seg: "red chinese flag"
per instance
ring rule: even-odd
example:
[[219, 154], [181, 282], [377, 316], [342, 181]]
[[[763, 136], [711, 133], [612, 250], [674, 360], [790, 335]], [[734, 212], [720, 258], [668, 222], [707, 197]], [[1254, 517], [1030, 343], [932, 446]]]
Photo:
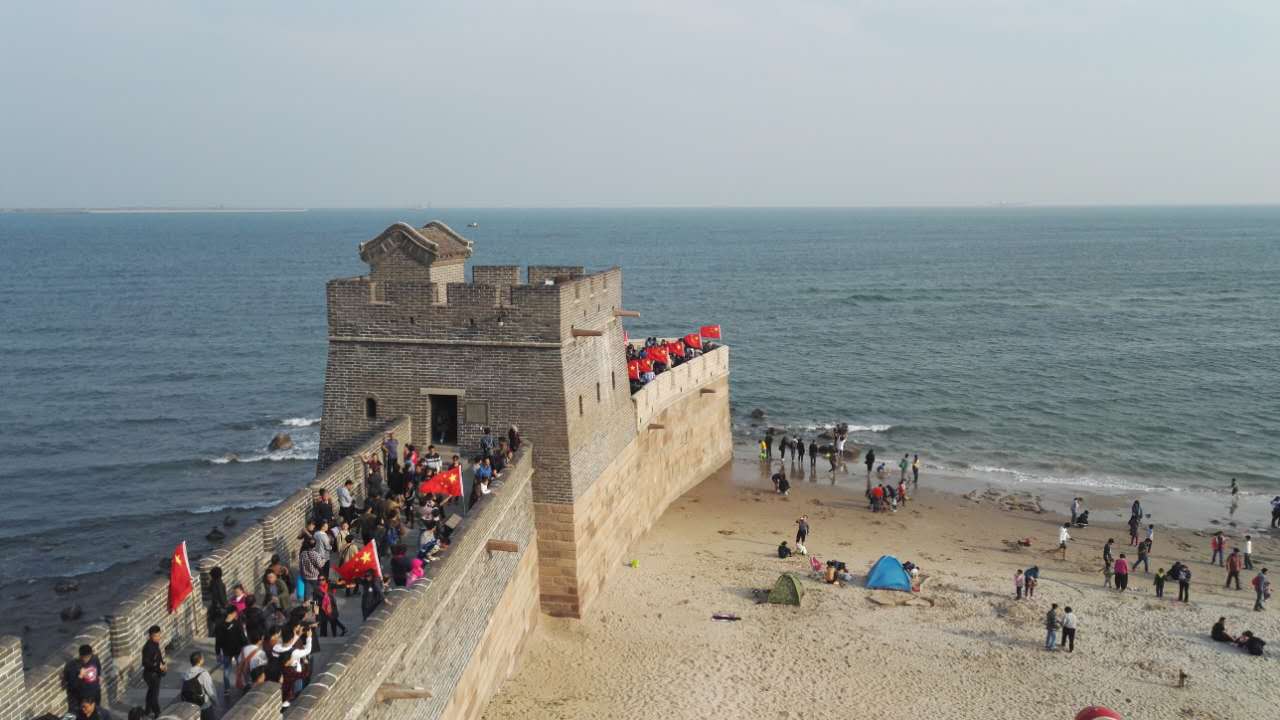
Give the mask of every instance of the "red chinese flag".
[[363, 577], [367, 571], [372, 570], [378, 578], [382, 576], [375, 539], [370, 541], [349, 560], [338, 568], [338, 574], [345, 582], [353, 582]]
[[193, 577], [190, 567], [185, 540], [175, 548], [171, 558], [170, 569], [170, 578], [168, 602], [168, 612], [173, 613], [193, 591]]
[[700, 327], [699, 333], [702, 338], [721, 339], [721, 327], [718, 325], [705, 325]]
[[667, 351], [665, 348], [656, 346], [648, 348], [647, 352], [646, 352], [648, 359], [654, 362], [660, 362], [665, 364], [669, 364], [669, 359]]
[[648, 358], [644, 358], [639, 361], [639, 366], [641, 373], [647, 373], [652, 371], [652, 363]]
[[640, 380], [640, 362], [633, 360], [628, 363], [628, 375], [630, 380]]
[[419, 494], [442, 494], [454, 497], [462, 497], [461, 467], [455, 467], [434, 475], [419, 485]]
[[696, 349], [702, 349], [701, 337], [697, 334], [691, 333], [684, 337], [684, 341], [687, 346]]

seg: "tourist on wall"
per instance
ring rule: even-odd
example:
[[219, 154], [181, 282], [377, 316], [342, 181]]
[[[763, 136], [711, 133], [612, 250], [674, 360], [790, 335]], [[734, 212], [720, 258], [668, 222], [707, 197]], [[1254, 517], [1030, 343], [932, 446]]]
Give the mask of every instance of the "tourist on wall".
[[312, 628], [290, 624], [283, 627], [280, 633], [280, 639], [272, 648], [272, 655], [279, 660], [281, 671], [281, 683], [283, 706], [287, 708], [305, 685], [307, 675], [308, 659], [312, 651]]
[[355, 515], [354, 494], [354, 484], [352, 480], [348, 479], [344, 483], [337, 491], [337, 495], [339, 507], [339, 515], [342, 520], [349, 523]]
[[263, 579], [263, 589], [259, 597], [258, 605], [269, 618], [273, 613], [287, 614], [292, 605], [290, 588], [286, 581], [272, 570], [268, 570]]
[[184, 673], [182, 685], [179, 697], [182, 701], [197, 705], [200, 709], [201, 720], [213, 720], [217, 717], [216, 708], [216, 696], [213, 681], [211, 676], [204, 666], [204, 657], [202, 652], [196, 651], [190, 655], [191, 667]]
[[234, 607], [227, 607], [215, 630], [215, 652], [219, 667], [222, 669], [224, 694], [229, 698], [231, 686], [233, 664], [242, 649], [248, 642], [247, 635], [241, 617]]
[[331, 631], [333, 636], [347, 635], [346, 626], [340, 621], [340, 613], [334, 589], [327, 578], [322, 578], [318, 584], [316, 594], [314, 598], [318, 614], [318, 622], [321, 637], [328, 637]]
[[92, 699], [96, 707], [101, 699], [101, 663], [89, 644], [79, 646], [77, 657], [71, 660], [65, 665], [62, 678], [63, 686], [67, 693], [69, 712], [76, 712], [82, 699]]
[[224, 613], [229, 601], [225, 584], [223, 578], [223, 571], [221, 567], [215, 566], [210, 571], [208, 618], [210, 629], [216, 628], [217, 621]]
[[147, 640], [144, 644], [141, 655], [141, 663], [143, 670], [143, 678], [147, 689], [145, 697], [144, 712], [153, 718], [158, 718], [161, 713], [159, 698], [161, 681], [167, 670], [167, 664], [161, 642], [162, 632], [159, 625], [153, 625], [148, 629]]
[[105, 709], [100, 707], [98, 698], [84, 698], [74, 703], [73, 714], [74, 720], [111, 720], [110, 713]]
[[384, 603], [384, 589], [382, 579], [376, 576], [372, 570], [368, 570], [360, 582], [361, 588], [361, 601], [362, 619], [366, 620]]
[[508, 434], [508, 446], [513, 451], [519, 451], [521, 444], [521, 437], [517, 425], [513, 424], [509, 427]]
[[263, 635], [251, 633], [248, 637], [249, 642], [243, 646], [236, 659], [235, 680], [235, 687], [244, 693], [256, 684], [253, 679], [255, 670], [261, 670], [260, 675], [265, 680], [265, 667], [268, 661], [266, 646], [271, 639]]

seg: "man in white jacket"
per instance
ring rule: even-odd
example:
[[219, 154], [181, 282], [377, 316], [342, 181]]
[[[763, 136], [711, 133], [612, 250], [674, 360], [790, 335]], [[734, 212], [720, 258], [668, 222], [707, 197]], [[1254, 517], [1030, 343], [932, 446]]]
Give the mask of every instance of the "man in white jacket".
[[1067, 544], [1070, 539], [1069, 530], [1069, 523], [1064, 523], [1059, 532], [1059, 548], [1062, 553], [1062, 560], [1065, 561], [1066, 557]]

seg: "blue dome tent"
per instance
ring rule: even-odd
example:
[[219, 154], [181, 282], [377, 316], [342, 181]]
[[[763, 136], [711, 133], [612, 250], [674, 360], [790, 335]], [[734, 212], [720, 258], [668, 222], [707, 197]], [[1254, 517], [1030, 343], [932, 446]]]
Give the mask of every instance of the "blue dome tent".
[[903, 569], [902, 565], [895, 557], [886, 555], [877, 560], [867, 575], [866, 586], [871, 589], [879, 589], [898, 590], [908, 592], [912, 592], [912, 582], [909, 573]]

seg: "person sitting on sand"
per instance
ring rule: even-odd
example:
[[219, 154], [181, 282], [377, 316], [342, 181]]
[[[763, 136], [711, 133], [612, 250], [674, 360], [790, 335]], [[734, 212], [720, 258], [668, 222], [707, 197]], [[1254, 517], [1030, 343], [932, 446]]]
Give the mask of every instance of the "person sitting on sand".
[[1266, 642], [1257, 637], [1250, 631], [1245, 631], [1240, 637], [1236, 639], [1236, 645], [1250, 654], [1254, 656], [1262, 656]]
[[1211, 633], [1211, 637], [1214, 641], [1221, 642], [1236, 642], [1236, 638], [1227, 633], [1225, 629], [1225, 617], [1220, 617], [1216, 623], [1212, 626]]
[[777, 554], [779, 559], [786, 559], [792, 556], [793, 553], [786, 540], [783, 540], [777, 549]]
[[780, 470], [772, 476], [772, 480], [777, 493], [786, 496], [789, 492], [789, 483], [783, 470]]

